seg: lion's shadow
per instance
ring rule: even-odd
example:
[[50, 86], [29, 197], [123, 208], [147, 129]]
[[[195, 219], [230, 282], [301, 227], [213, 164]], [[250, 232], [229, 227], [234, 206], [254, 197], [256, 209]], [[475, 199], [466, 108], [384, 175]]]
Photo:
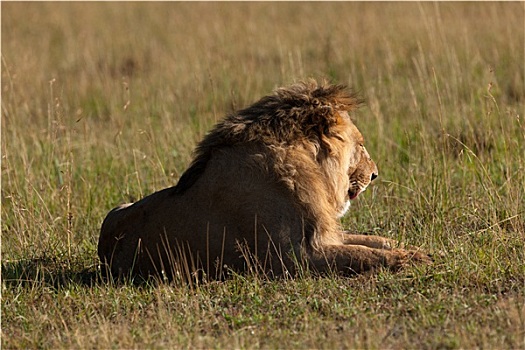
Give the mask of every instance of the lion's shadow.
[[92, 264], [86, 267], [86, 264], [81, 262], [70, 262], [56, 258], [40, 257], [16, 260], [3, 260], [1, 266], [1, 273], [0, 277], [3, 285], [7, 287], [16, 288], [17, 286], [30, 287], [37, 285], [43, 285], [58, 289], [67, 288], [73, 285], [89, 288], [97, 286], [106, 286], [111, 285], [115, 286], [128, 285], [139, 287], [142, 286], [153, 286], [163, 282], [158, 279], [135, 277], [114, 277], [102, 268], [98, 262]]
[[91, 287], [107, 282], [100, 272], [97, 266], [85, 267], [78, 263], [72, 263], [65, 261], [61, 261], [55, 258], [40, 257], [40, 258], [23, 259], [10, 261], [2, 261], [1, 268], [1, 275], [2, 283], [8, 287], [25, 286], [29, 286], [37, 284], [42, 284], [58, 288], [69, 286], [73, 284], [82, 286]]

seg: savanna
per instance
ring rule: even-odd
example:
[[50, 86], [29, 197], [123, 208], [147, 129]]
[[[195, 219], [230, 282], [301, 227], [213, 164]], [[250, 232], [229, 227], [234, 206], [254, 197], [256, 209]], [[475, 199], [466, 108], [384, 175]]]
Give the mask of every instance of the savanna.
[[[1, 45], [1, 228], [2, 292], [1, 345], [5, 348], [445, 348], [524, 348], [525, 322], [525, 239], [524, 4], [515, 2], [461, 3], [36, 3], [1, 2]], [[366, 139], [366, 145], [381, 173], [355, 201], [339, 222], [345, 230], [384, 237], [431, 253], [434, 263], [409, 266], [398, 271], [384, 269], [353, 277], [330, 274], [319, 276], [305, 269], [298, 278], [270, 279], [259, 273], [234, 273], [223, 281], [147, 283], [117, 282], [102, 278], [97, 250], [100, 227], [108, 211], [121, 203], [138, 201], [149, 194], [175, 185], [192, 160], [194, 147], [216, 123], [231, 112], [246, 107], [278, 87], [311, 78], [349, 85], [366, 101], [362, 107], [349, 115]]]

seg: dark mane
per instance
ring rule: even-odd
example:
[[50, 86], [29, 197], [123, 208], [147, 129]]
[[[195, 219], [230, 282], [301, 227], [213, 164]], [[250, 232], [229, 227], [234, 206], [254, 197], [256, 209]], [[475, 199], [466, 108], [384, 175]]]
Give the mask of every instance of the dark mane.
[[247, 108], [230, 114], [222, 121], [218, 123], [196, 147], [194, 158], [189, 168], [184, 172], [174, 190], [174, 194], [182, 194], [193, 185], [204, 171], [209, 160], [213, 149], [250, 142], [260, 142], [266, 144], [292, 144], [305, 139], [319, 141], [322, 135], [330, 136], [330, 127], [336, 124], [337, 118], [334, 111], [350, 111], [356, 109], [362, 102], [357, 96], [344, 85], [319, 84], [313, 80], [274, 90], [273, 94], [264, 97]]

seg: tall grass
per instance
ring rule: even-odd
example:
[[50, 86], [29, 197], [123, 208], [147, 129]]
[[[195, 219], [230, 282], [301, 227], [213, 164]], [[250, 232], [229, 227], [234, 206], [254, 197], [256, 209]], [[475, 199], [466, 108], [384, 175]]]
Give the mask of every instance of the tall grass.
[[[520, 3], [2, 3], [2, 128], [1, 132], [2, 306], [2, 346], [7, 348], [142, 347], [274, 347], [518, 348], [524, 345], [525, 206], [524, 5]], [[237, 276], [228, 281], [198, 286], [142, 286], [105, 284], [99, 280], [96, 253], [99, 226], [107, 211], [119, 203], [136, 199], [175, 183], [189, 162], [194, 144], [225, 114], [252, 102], [275, 87], [310, 77], [323, 78], [355, 87], [368, 102], [354, 117], [380, 170], [379, 181], [356, 202], [342, 224], [354, 231], [369, 231], [417, 245], [434, 254], [436, 263], [428, 268], [413, 268], [394, 275], [386, 271], [351, 279], [306, 277], [295, 281], [268, 281], [254, 274]]]

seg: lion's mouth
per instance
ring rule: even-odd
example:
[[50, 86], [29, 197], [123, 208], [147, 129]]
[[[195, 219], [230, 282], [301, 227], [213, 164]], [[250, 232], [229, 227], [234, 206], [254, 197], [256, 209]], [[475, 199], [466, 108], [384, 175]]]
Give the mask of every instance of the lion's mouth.
[[348, 192], [349, 199], [352, 200], [358, 197], [358, 196], [362, 191], [359, 189], [354, 189], [356, 190], [350, 189]]
[[356, 183], [351, 185], [348, 191], [348, 196], [350, 200], [353, 200], [357, 198], [360, 194], [366, 190], [368, 186], [366, 185], [364, 185], [364, 186], [358, 183]]

